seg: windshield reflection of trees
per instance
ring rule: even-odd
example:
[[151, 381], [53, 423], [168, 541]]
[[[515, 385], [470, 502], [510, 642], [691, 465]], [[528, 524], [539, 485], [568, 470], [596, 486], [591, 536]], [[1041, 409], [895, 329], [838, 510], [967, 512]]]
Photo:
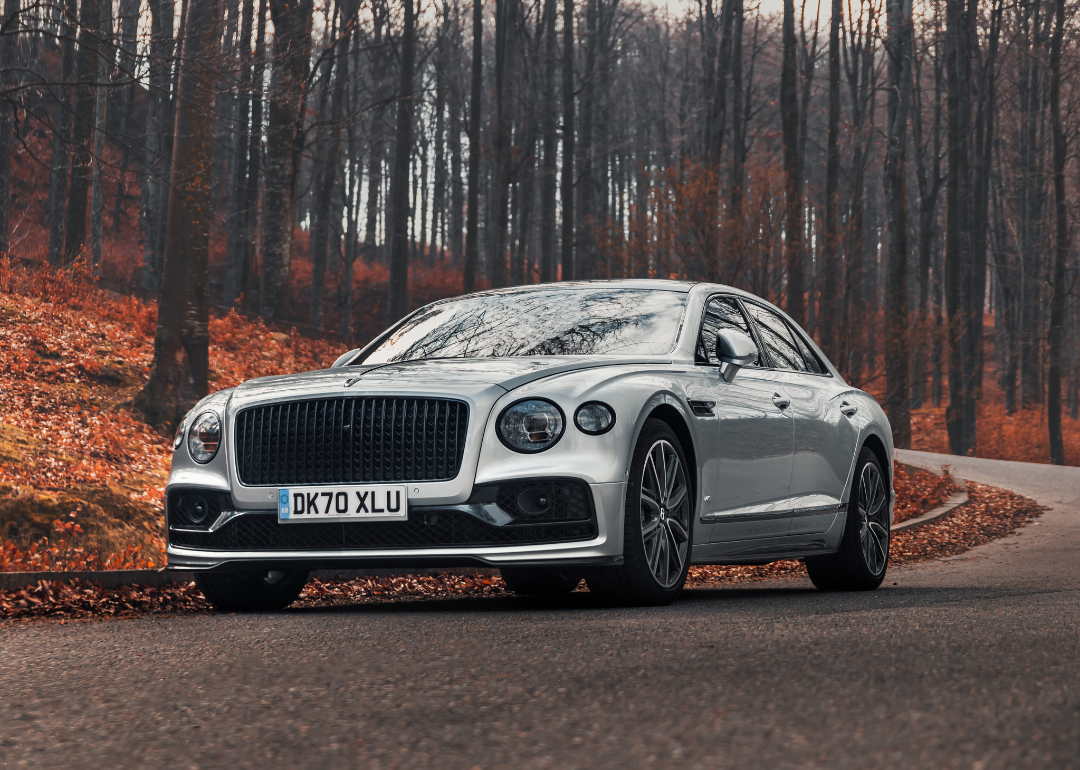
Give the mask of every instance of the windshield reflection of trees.
[[[437, 305], [420, 314], [366, 358], [365, 363], [381, 363], [428, 358], [630, 354], [647, 355], [668, 353], [674, 344], [686, 295], [668, 291], [613, 289], [591, 291], [579, 290], [533, 290], [473, 298]], [[419, 339], [407, 343], [410, 332], [437, 319], [441, 316], [447, 317]]]

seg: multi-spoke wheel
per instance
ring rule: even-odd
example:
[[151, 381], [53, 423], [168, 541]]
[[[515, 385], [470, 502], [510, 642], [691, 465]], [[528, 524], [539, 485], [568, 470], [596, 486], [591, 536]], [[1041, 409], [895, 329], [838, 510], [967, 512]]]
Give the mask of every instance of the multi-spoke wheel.
[[884, 474], [876, 457], [870, 450], [864, 448], [860, 454], [856, 470], [855, 482], [848, 507], [846, 526], [838, 552], [830, 555], [805, 559], [809, 576], [816, 587], [822, 590], [872, 590], [878, 587], [884, 579], [888, 562], [890, 546], [888, 492]]
[[217, 610], [237, 612], [268, 611], [282, 609], [295, 601], [299, 596], [309, 577], [309, 571], [267, 571], [256, 573], [196, 573], [195, 583]]
[[690, 511], [686, 473], [679, 454], [667, 439], [657, 439], [648, 451], [640, 486], [640, 522], [643, 545], [650, 574], [662, 588], [671, 588], [680, 580], [689, 550]]
[[685, 582], [689, 566], [693, 520], [692, 469], [688, 468], [680, 442], [670, 427], [660, 420], [651, 419], [646, 422], [638, 441], [631, 467], [625, 505], [624, 534], [624, 565], [603, 568], [586, 578], [590, 591], [609, 601], [625, 604], [652, 605], [668, 604], [676, 599]]
[[873, 575], [883, 574], [889, 551], [889, 529], [887, 495], [881, 472], [874, 463], [865, 463], [860, 475], [858, 505], [860, 527], [859, 533], [865, 564]]

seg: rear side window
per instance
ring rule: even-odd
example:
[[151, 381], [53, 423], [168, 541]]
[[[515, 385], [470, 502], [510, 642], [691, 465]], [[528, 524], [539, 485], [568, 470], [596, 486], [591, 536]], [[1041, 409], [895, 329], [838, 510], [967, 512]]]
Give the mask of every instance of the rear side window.
[[779, 369], [804, 372], [810, 371], [808, 366], [793, 337], [792, 332], [783, 318], [775, 313], [761, 306], [751, 303], [747, 303], [748, 312], [754, 320], [761, 338], [769, 353], [775, 367]]
[[[734, 299], [727, 297], [713, 297], [706, 305], [695, 357], [698, 363], [720, 365], [715, 353], [717, 333], [722, 329], [732, 329], [742, 332], [754, 340], [749, 324], [738, 304]], [[750, 366], [761, 366], [760, 356]]]
[[796, 330], [791, 328], [792, 335], [805, 361], [808, 371], [817, 374], [825, 374], [826, 370], [816, 355], [807, 344], [801, 334]]

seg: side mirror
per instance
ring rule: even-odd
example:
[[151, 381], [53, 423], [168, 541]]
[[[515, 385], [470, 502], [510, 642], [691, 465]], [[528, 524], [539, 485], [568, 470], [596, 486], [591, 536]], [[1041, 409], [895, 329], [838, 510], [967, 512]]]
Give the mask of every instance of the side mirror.
[[732, 329], [723, 329], [718, 332], [716, 340], [716, 355], [721, 364], [727, 364], [722, 369], [722, 374], [726, 382], [731, 383], [739, 369], [753, 363], [758, 357], [758, 349], [753, 340], [743, 332]]

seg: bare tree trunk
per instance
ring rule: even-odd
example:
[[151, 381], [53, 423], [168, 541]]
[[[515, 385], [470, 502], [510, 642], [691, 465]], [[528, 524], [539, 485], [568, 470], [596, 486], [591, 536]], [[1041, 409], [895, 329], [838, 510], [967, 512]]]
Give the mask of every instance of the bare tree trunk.
[[561, 182], [562, 228], [561, 261], [561, 280], [572, 280], [574, 276], [574, 258], [575, 234], [574, 211], [575, 106], [574, 79], [574, 0], [564, 0], [563, 31], [563, 161]]
[[[98, 83], [95, 88], [93, 144], [93, 164], [91, 184], [91, 264], [93, 275], [99, 275], [102, 258], [102, 240], [103, 198], [101, 172], [104, 159], [104, 138], [106, 127], [106, 99], [108, 72], [108, 59], [102, 55], [97, 61], [97, 70], [95, 79]], [[105, 3], [100, 7], [98, 23], [101, 30], [107, 29], [111, 14], [110, 4]]]
[[[13, 140], [15, 123], [12, 106], [4, 103], [0, 108], [0, 255], [7, 255], [9, 247], [8, 205], [10, 194], [11, 153], [14, 146]], [[5, 0], [4, 11], [6, 28], [0, 39], [0, 85], [6, 89], [12, 88], [15, 84], [13, 69], [16, 58], [19, 30], [19, 0]]]
[[[336, 42], [337, 49], [334, 53], [333, 81], [330, 108], [329, 144], [321, 179], [317, 179], [318, 185], [314, 206], [314, 231], [311, 235], [312, 274], [310, 323], [312, 327], [318, 329], [322, 327], [322, 295], [324, 287], [330, 236], [331, 204], [337, 179], [341, 142], [340, 126], [345, 85], [349, 74], [349, 44], [347, 38]], [[348, 22], [355, 13], [352, 0], [341, 4], [342, 24]]]
[[975, 446], [974, 422], [968, 417], [974, 406], [973, 400], [969, 401], [969, 390], [973, 368], [973, 350], [967, 350], [965, 330], [968, 326], [966, 314], [972, 310], [965, 301], [964, 285], [972, 279], [971, 194], [969, 154], [970, 118], [970, 54], [969, 19], [963, 0], [947, 0], [946, 48], [948, 84], [948, 177], [946, 194], [947, 216], [946, 248], [944, 265], [949, 399], [946, 415], [951, 454], [965, 455]]
[[244, 191], [242, 210], [244, 214], [241, 264], [240, 269], [240, 284], [243, 295], [243, 309], [249, 312], [257, 308], [255, 297], [258, 290], [260, 273], [256, 264], [259, 211], [259, 192], [262, 167], [263, 107], [263, 84], [266, 64], [265, 43], [265, 26], [269, 0], [252, 0], [258, 7], [253, 64], [252, 87], [250, 94], [250, 128], [247, 138], [247, 180]]
[[929, 139], [924, 138], [921, 87], [913, 89], [912, 130], [917, 169], [919, 195], [918, 292], [918, 317], [914, 328], [917, 342], [913, 349], [912, 408], [921, 408], [927, 396], [927, 371], [935, 333], [930, 311], [930, 274], [935, 233], [937, 229], [937, 201], [942, 180], [940, 143], [942, 107], [941, 99], [942, 59], [940, 53], [936, 53], [933, 64], [934, 76], [934, 99], [932, 133]]
[[240, 70], [238, 86], [237, 123], [232, 139], [229, 188], [226, 217], [226, 245], [224, 283], [224, 305], [233, 307], [244, 290], [242, 280], [247, 249], [245, 241], [249, 236], [247, 229], [246, 193], [249, 159], [248, 147], [250, 140], [253, 99], [252, 88], [251, 38], [256, 0], [242, 0], [239, 55], [238, 64]]
[[286, 0], [270, 0], [270, 11], [274, 26], [274, 57], [268, 102], [268, 122], [266, 152], [266, 176], [262, 276], [260, 297], [263, 315], [286, 321], [289, 314], [289, 283], [298, 176], [298, 142], [301, 136], [305, 95], [305, 73], [310, 53], [312, 0], [290, 3]]
[[556, 189], [557, 157], [556, 108], [557, 103], [555, 78], [556, 66], [556, 30], [557, 0], [544, 0], [543, 51], [544, 70], [542, 92], [542, 106], [540, 110], [540, 129], [542, 137], [542, 157], [540, 173], [540, 281], [544, 283], [552, 281], [554, 276], [554, 252], [556, 233]]
[[796, 39], [794, 29], [794, 0], [784, 0], [783, 31], [783, 53], [780, 89], [780, 107], [783, 135], [785, 183], [785, 237], [784, 248], [788, 277], [787, 294], [787, 313], [800, 325], [805, 324], [805, 307], [802, 242], [803, 238], [803, 221], [802, 188], [798, 155], [798, 105], [796, 59]]
[[80, 0], [80, 29], [74, 91], [74, 122], [72, 134], [72, 150], [69, 177], [69, 199], [65, 231], [63, 263], [70, 264], [80, 256], [85, 246], [87, 203], [90, 179], [91, 147], [94, 123], [95, 91], [93, 81], [98, 70], [98, 41], [99, 9], [98, 0]]
[[482, 0], [473, 0], [473, 33], [469, 117], [469, 147], [466, 238], [463, 270], [464, 292], [475, 292], [479, 258], [479, 244], [478, 231], [480, 200], [479, 190], [480, 184], [481, 136], [480, 132], [482, 100], [483, 62], [483, 15]]
[[1049, 334], [1049, 360], [1047, 406], [1047, 415], [1052, 463], [1063, 466], [1065, 462], [1062, 432], [1062, 359], [1065, 295], [1065, 272], [1069, 246], [1068, 213], [1065, 186], [1065, 168], [1067, 155], [1066, 136], [1063, 128], [1060, 102], [1061, 80], [1061, 58], [1065, 21], [1065, 0], [1054, 0], [1055, 24], [1051, 42], [1050, 65], [1050, 120], [1052, 125], [1056, 232]]
[[911, 91], [910, 63], [913, 53], [912, 7], [911, 0], [889, 0], [887, 8], [888, 18], [888, 40], [885, 47], [888, 60], [888, 119], [884, 182], [888, 213], [888, 266], [885, 311], [885, 352], [886, 392], [884, 408], [891, 424], [894, 443], [898, 448], [909, 448], [911, 443], [909, 322], [908, 313], [908, 244], [907, 191], [905, 161], [907, 121]]
[[[745, 161], [746, 154], [742, 94], [743, 85], [742, 68], [742, 42], [744, 26], [744, 0], [730, 0], [732, 22], [729, 33], [731, 40], [730, 71], [732, 86], [732, 155], [729, 185], [729, 210], [730, 225], [726, 251], [729, 258], [723, 261], [731, 265], [730, 257], [743, 251], [745, 227], [743, 208]], [[718, 135], [723, 136], [723, 126], [717, 126]], [[735, 278], [721, 275], [721, 281]], [[717, 148], [717, 160], [719, 160], [719, 148]]]
[[352, 339], [352, 313], [353, 269], [357, 253], [359, 213], [362, 181], [363, 157], [358, 146], [359, 142], [353, 122], [349, 121], [347, 126], [348, 160], [350, 173], [347, 183], [346, 201], [347, 217], [347, 230], [345, 238], [345, 248], [341, 294], [341, 334], [347, 341]]
[[398, 95], [394, 156], [391, 174], [390, 207], [391, 224], [389, 235], [390, 239], [389, 278], [387, 314], [387, 326], [391, 325], [404, 316], [408, 308], [408, 287], [409, 245], [408, 241], [409, 199], [409, 169], [412, 146], [413, 80], [415, 35], [414, 0], [404, 0], [404, 15], [400, 59], [401, 68]]
[[167, 219], [169, 159], [170, 155], [168, 135], [172, 128], [168, 121], [169, 85], [171, 79], [170, 63], [173, 40], [174, 6], [167, 0], [148, 0], [151, 16], [151, 36], [149, 48], [145, 159], [145, 174], [141, 198], [140, 222], [143, 232], [144, 258], [142, 276], [143, 289], [156, 291], [160, 288], [162, 277], [163, 246], [160, 235], [164, 229], [160, 224]]
[[447, 141], [451, 167], [449, 228], [449, 238], [452, 262], [455, 267], [461, 266], [463, 262], [464, 218], [464, 192], [461, 179], [462, 173], [461, 122], [463, 116], [462, 96], [457, 75], [460, 71], [463, 46], [460, 39], [459, 16], [455, 5], [454, 40], [454, 81], [451, 87], [448, 102], [450, 117]]
[[[65, 85], [59, 87], [60, 98], [54, 112], [52, 153], [50, 163], [50, 180], [48, 206], [48, 216], [50, 232], [49, 251], [49, 262], [53, 265], [61, 265], [64, 255], [64, 241], [68, 199], [67, 194], [68, 170], [70, 151], [68, 140], [71, 128], [71, 107], [72, 89]], [[66, 0], [59, 24], [59, 33], [62, 38], [61, 81], [64, 85], [74, 80], [75, 57], [74, 43], [76, 22], [76, 0]]]
[[133, 401], [152, 425], [174, 426], [208, 389], [209, 308], [207, 269], [212, 212], [211, 189], [212, 158], [214, 139], [214, 92], [217, 82], [217, 57], [222, 35], [220, 0], [189, 0], [178, 85], [173, 161], [162, 288], [159, 298], [155, 352], [148, 383]]
[[[838, 251], [839, 229], [838, 217], [839, 201], [839, 130], [840, 108], [840, 39], [843, 10], [843, 0], [832, 0], [832, 12], [829, 41], [829, 96], [826, 150], [825, 217], [822, 250], [822, 291], [829, 291], [840, 285], [840, 268]], [[822, 302], [820, 313], [818, 340], [825, 352], [836, 360], [836, 302]]]
[[489, 277], [493, 288], [504, 287], [507, 282], [507, 243], [509, 224], [509, 203], [511, 179], [511, 168], [510, 147], [513, 121], [513, 71], [515, 36], [516, 0], [496, 0], [495, 59], [495, 121], [492, 127], [495, 153], [495, 230], [490, 252]]

